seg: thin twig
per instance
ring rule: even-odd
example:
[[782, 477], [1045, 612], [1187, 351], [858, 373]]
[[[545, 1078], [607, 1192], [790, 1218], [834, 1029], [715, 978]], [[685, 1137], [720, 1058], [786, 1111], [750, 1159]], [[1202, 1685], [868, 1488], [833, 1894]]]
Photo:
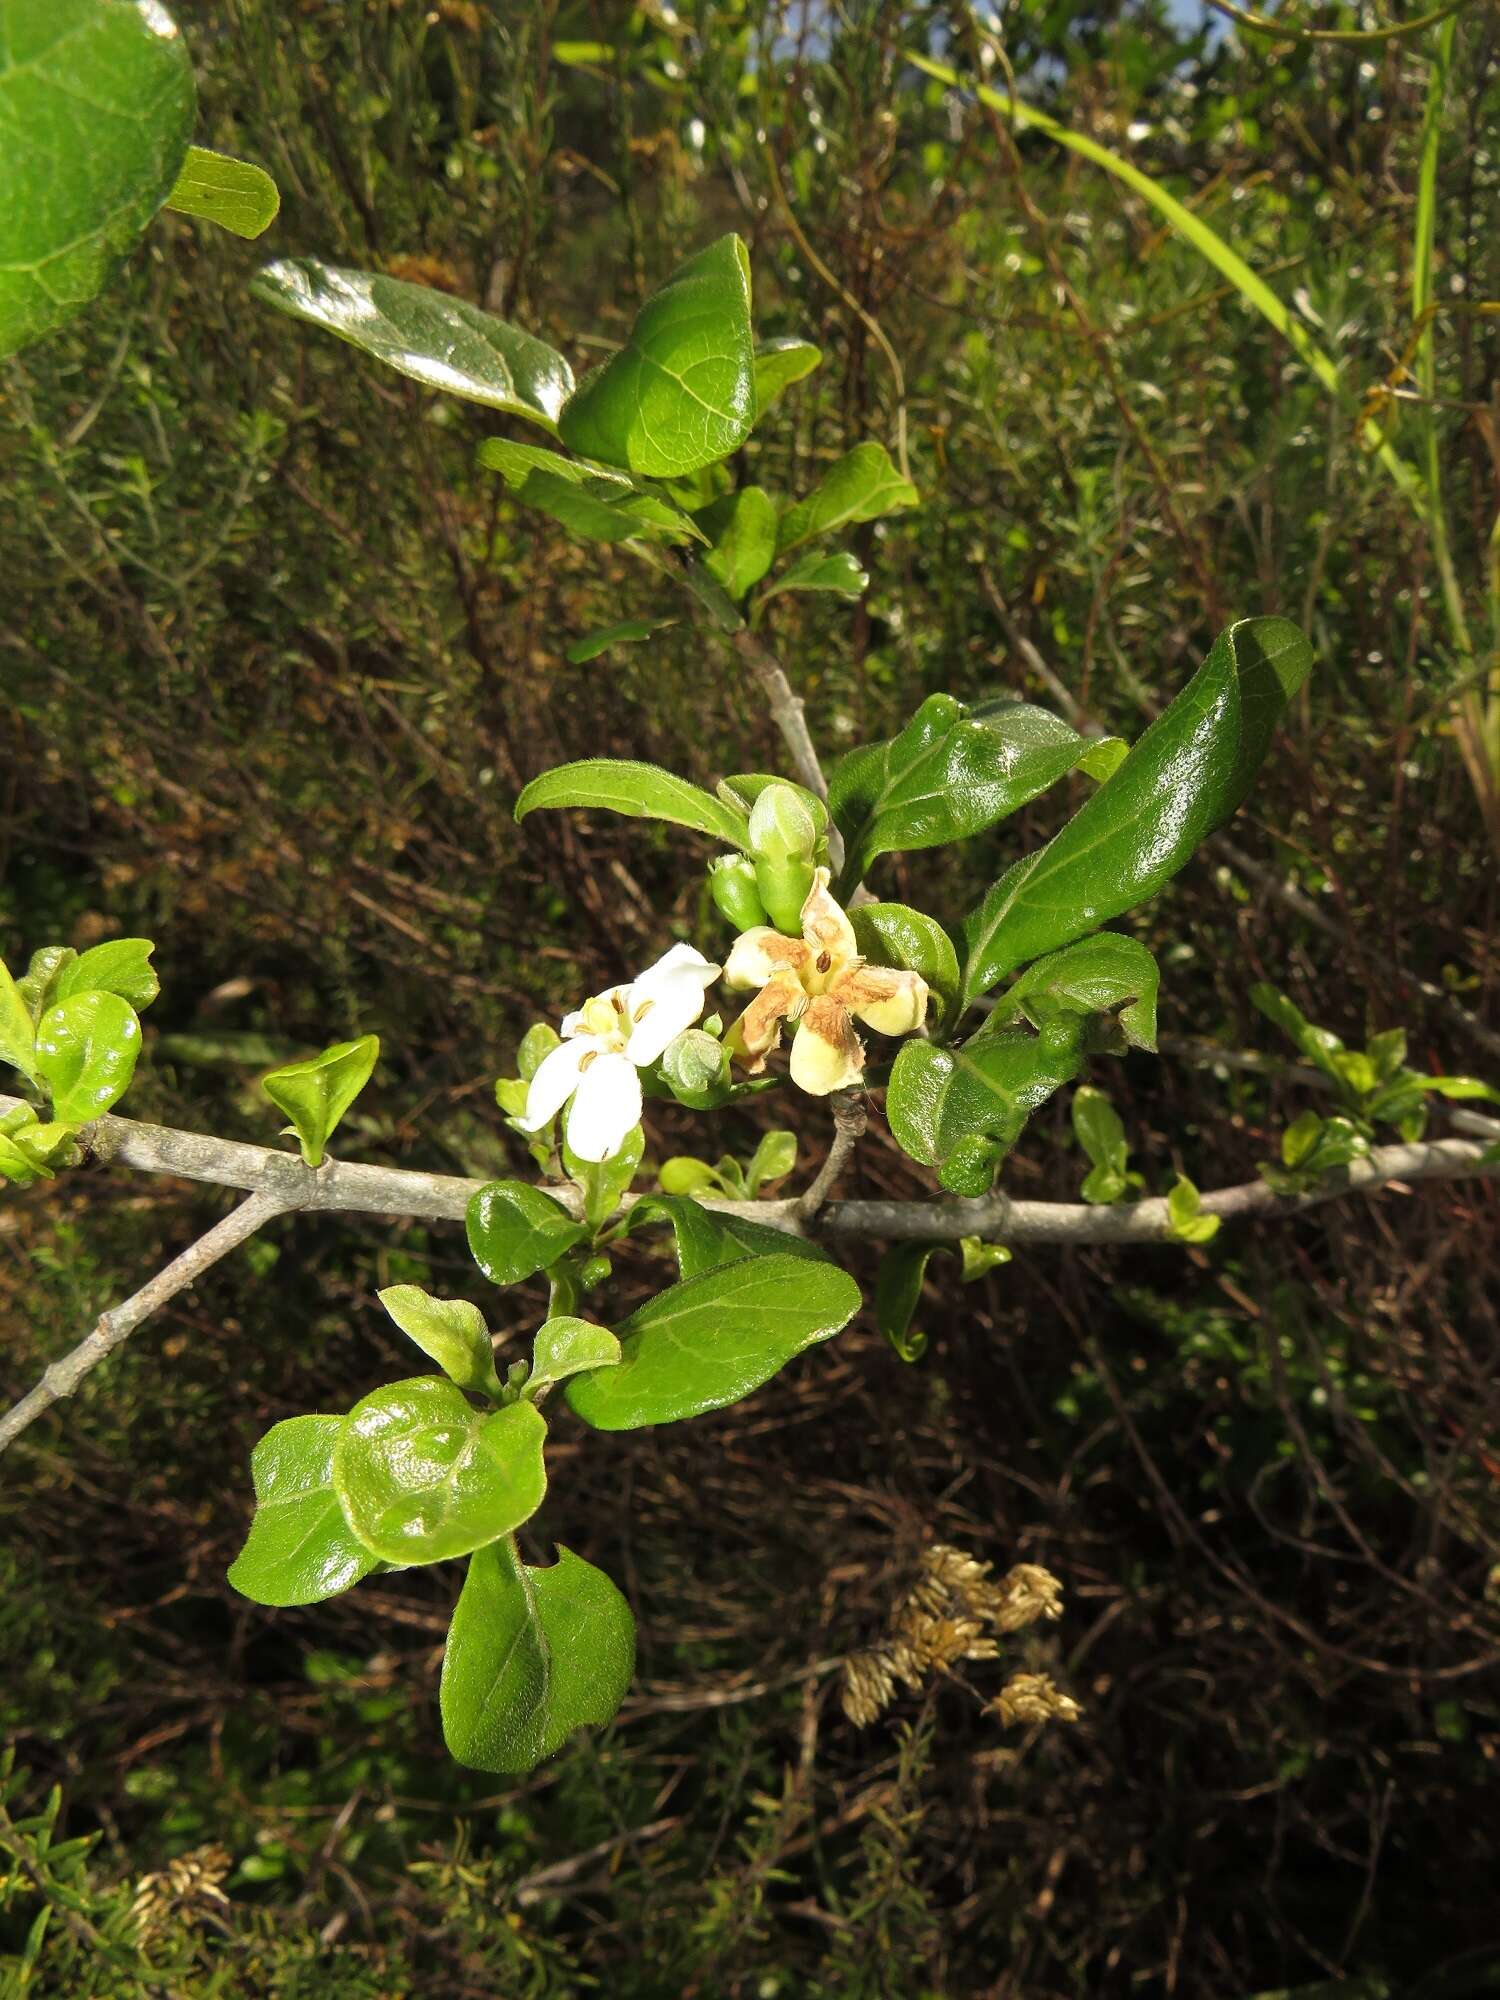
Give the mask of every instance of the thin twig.
[[118, 1347], [152, 1313], [195, 1282], [202, 1273], [289, 1205], [283, 1197], [269, 1190], [253, 1194], [128, 1299], [102, 1314], [91, 1333], [67, 1354], [49, 1366], [36, 1386], [0, 1419], [0, 1452], [53, 1404], [75, 1392], [89, 1372]]
[[842, 1175], [859, 1140], [866, 1132], [868, 1121], [868, 1106], [864, 1091], [854, 1088], [836, 1092], [832, 1099], [834, 1137], [827, 1156], [814, 1180], [796, 1204], [797, 1219], [804, 1224], [817, 1214]]

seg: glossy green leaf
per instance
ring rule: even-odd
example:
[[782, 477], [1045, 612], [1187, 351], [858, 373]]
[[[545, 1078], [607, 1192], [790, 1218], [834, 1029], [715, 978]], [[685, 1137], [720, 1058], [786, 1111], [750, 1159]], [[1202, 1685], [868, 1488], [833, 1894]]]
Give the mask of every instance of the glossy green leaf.
[[707, 540], [692, 519], [657, 493], [645, 491], [624, 475], [605, 467], [578, 462], [539, 447], [490, 438], [479, 446], [478, 459], [482, 467], [499, 472], [521, 503], [538, 509], [580, 536], [609, 543], [633, 539], [672, 543]]
[[1201, 1199], [1198, 1189], [1187, 1177], [1179, 1175], [1166, 1197], [1170, 1228], [1174, 1239], [1190, 1243], [1201, 1243], [1211, 1240], [1218, 1232], [1221, 1225], [1220, 1217], [1201, 1214]]
[[894, 739], [862, 746], [840, 759], [829, 777], [829, 807], [847, 842], [845, 881], [852, 888], [880, 853], [923, 849], [969, 837], [996, 823], [1078, 767], [1103, 776], [1121, 745], [1084, 738], [1046, 710], [1024, 703], [991, 704], [972, 712], [946, 694], [935, 694], [924, 701], [907, 727]]
[[1021, 861], [1002, 878], [965, 923], [964, 1002], [987, 990], [1014, 968], [1072, 941], [1151, 896], [1183, 866], [1201, 842], [1236, 810], [1252, 783], [1286, 703], [1303, 683], [1312, 663], [1312, 650], [1298, 629], [1279, 617], [1244, 620], [1222, 633], [1188, 686], [1139, 739], [1119, 768], [1044, 848]]
[[766, 413], [785, 390], [814, 371], [822, 363], [822, 351], [811, 342], [795, 337], [777, 337], [758, 344], [754, 352], [753, 370], [757, 421]]
[[494, 1182], [478, 1190], [469, 1201], [466, 1220], [469, 1248], [483, 1274], [498, 1286], [518, 1284], [557, 1263], [567, 1252], [585, 1239], [587, 1232], [556, 1200], [539, 1189], [519, 1181]]
[[0, 356], [11, 353], [66, 322], [102, 289], [166, 200], [186, 153], [194, 112], [194, 87], [187, 49], [164, 6], [121, 0], [0, 0]]
[[117, 995], [106, 992], [86, 992], [52, 1005], [36, 1028], [35, 1071], [50, 1097], [55, 1118], [80, 1125], [105, 1113], [122, 1096], [133, 1076], [141, 1045], [140, 1023], [131, 1005]]
[[540, 1506], [546, 1487], [543, 1448], [547, 1428], [539, 1412], [527, 1401], [480, 1411], [451, 1382], [431, 1375], [387, 1385], [364, 1398], [350, 1413], [333, 1450], [333, 1480], [348, 1523], [361, 1543], [383, 1560], [401, 1564], [427, 1563], [465, 1554], [513, 1531]]
[[382, 1289], [376, 1294], [396, 1326], [430, 1357], [459, 1388], [499, 1398], [500, 1390], [491, 1339], [482, 1313], [469, 1301], [436, 1298], [415, 1284], [400, 1284]]
[[1337, 1083], [1343, 1084], [1346, 1080], [1336, 1061], [1345, 1052], [1342, 1040], [1334, 1033], [1311, 1022], [1289, 998], [1267, 983], [1261, 982], [1250, 986], [1249, 998], [1259, 1011], [1282, 1031], [1305, 1058]]
[[904, 1242], [891, 1247], [882, 1257], [877, 1274], [872, 1303], [877, 1326], [900, 1359], [911, 1364], [922, 1358], [928, 1347], [927, 1333], [912, 1326], [922, 1292], [926, 1268], [932, 1256], [947, 1246], [938, 1243]]
[[1151, 953], [1136, 940], [1119, 933], [1102, 932], [1035, 962], [1000, 996], [983, 1034], [1024, 1017], [1040, 1029], [1049, 1021], [1068, 1016], [1109, 1016], [1117, 1021], [1128, 1045], [1152, 1051], [1156, 1046], [1156, 1016], [1159, 970]]
[[37, 1077], [35, 1054], [35, 1024], [24, 994], [4, 964], [0, 959], [0, 1060], [12, 1066], [34, 1081]]
[[965, 1236], [958, 1239], [962, 1265], [959, 1279], [966, 1284], [975, 1282], [993, 1270], [1012, 1261], [1012, 1251], [1003, 1244], [985, 1241], [976, 1236]]
[[534, 809], [568, 807], [608, 810], [635, 817], [657, 819], [699, 831], [742, 851], [748, 845], [748, 816], [674, 774], [654, 765], [627, 760], [593, 759], [568, 764], [547, 771], [526, 786], [516, 801], [515, 816], [519, 821]]
[[28, 1185], [39, 1179], [51, 1177], [70, 1152], [76, 1127], [65, 1121], [41, 1121], [32, 1106], [22, 1105], [0, 1117], [0, 1178], [14, 1185]]
[[1092, 1163], [1081, 1189], [1085, 1202], [1106, 1206], [1120, 1199], [1133, 1182], [1138, 1184], [1140, 1177], [1127, 1173], [1128, 1148], [1124, 1126], [1106, 1093], [1092, 1086], [1082, 1084], [1074, 1093], [1070, 1111], [1073, 1133]]
[[563, 1315], [548, 1319], [535, 1335], [532, 1362], [524, 1393], [532, 1398], [538, 1390], [584, 1372], [617, 1365], [621, 1357], [620, 1343], [613, 1332], [607, 1328], [571, 1315]]
[[102, 942], [71, 959], [58, 970], [54, 991], [58, 1000], [89, 991], [112, 992], [130, 1003], [138, 1012], [144, 1010], [160, 992], [159, 980], [149, 961], [155, 947], [151, 940], [126, 938]]
[[565, 657], [572, 664], [584, 664], [616, 645], [640, 643], [661, 631], [672, 628], [678, 621], [670, 618], [630, 619], [595, 631], [567, 647]]
[[763, 1134], [748, 1164], [746, 1176], [746, 1193], [751, 1200], [757, 1198], [765, 1187], [785, 1178], [795, 1170], [798, 1149], [796, 1136], [792, 1131], [773, 1129]]
[[826, 592], [852, 599], [858, 598], [868, 586], [869, 576], [852, 555], [842, 551], [829, 553], [814, 549], [806, 551], [787, 569], [771, 580], [758, 601], [763, 602], [782, 592]]
[[566, 360], [544, 342], [458, 298], [415, 284], [306, 257], [280, 260], [265, 267], [250, 283], [251, 293], [289, 315], [329, 331], [404, 374], [432, 387], [522, 417], [553, 431], [574, 381]]
[[560, 435], [579, 454], [647, 476], [673, 479], [731, 454], [747, 437], [756, 413], [749, 262], [740, 238], [729, 234], [687, 262], [643, 306], [621, 351], [581, 383], [561, 412]]
[[894, 1063], [887, 1095], [887, 1114], [893, 1136], [914, 1159], [937, 1168], [940, 1182], [952, 1192], [975, 1197], [989, 1190], [998, 1161], [1019, 1136], [1030, 1114], [1078, 1073], [1081, 1063], [1081, 1022], [1065, 1020], [1051, 1024], [1040, 1034], [1014, 1028], [971, 1041], [960, 1048], [940, 1048], [915, 1040], [904, 1042]]
[[512, 1538], [475, 1552], [450, 1627], [441, 1676], [440, 1703], [445, 1744], [460, 1764], [503, 1775], [527, 1772], [555, 1751], [579, 1726], [605, 1724], [617, 1711], [634, 1673], [635, 1623], [625, 1598], [601, 1571], [559, 1546], [555, 1566], [542, 1568], [522, 1564]]
[[273, 178], [256, 164], [214, 151], [190, 145], [181, 170], [165, 202], [166, 208], [212, 222], [242, 238], [253, 239], [264, 233], [279, 212], [280, 196]]
[[1434, 1094], [1450, 1101], [1484, 1101], [1494, 1104], [1500, 1103], [1500, 1090], [1475, 1077], [1460, 1075], [1432, 1075], [1419, 1073], [1414, 1075], [1414, 1081], [1422, 1091]]
[[261, 1079], [262, 1088], [275, 1106], [287, 1117], [299, 1140], [306, 1164], [319, 1167], [329, 1138], [371, 1076], [379, 1051], [379, 1037], [369, 1035], [332, 1045], [314, 1057], [274, 1070]]
[[517, 1050], [518, 1077], [528, 1082], [533, 1078], [548, 1054], [560, 1045], [561, 1037], [549, 1022], [534, 1022], [522, 1038]]
[[[690, 1279], [755, 1256], [791, 1256], [818, 1262], [829, 1262], [827, 1254], [817, 1243], [753, 1220], [707, 1209], [687, 1194], [666, 1191], [640, 1199], [631, 1209], [626, 1223], [631, 1232], [660, 1217], [668, 1219], [675, 1233], [680, 1277]], [[720, 1174], [705, 1167], [713, 1182], [720, 1182]]]
[[[63, 970], [78, 957], [78, 953], [69, 946], [49, 946], [40, 948], [33, 953], [25, 975], [14, 982], [34, 1024], [59, 996], [57, 989]], [[3, 1001], [0, 1001], [0, 1013], [3, 1013]]]
[[320, 1602], [351, 1587], [377, 1566], [378, 1558], [359, 1543], [348, 1526], [333, 1484], [332, 1465], [335, 1445], [347, 1420], [339, 1416], [306, 1415], [279, 1422], [259, 1440], [250, 1460], [257, 1506], [244, 1547], [228, 1570], [228, 1581], [244, 1596], [262, 1605], [281, 1607]]
[[617, 1329], [623, 1350], [620, 1366], [573, 1380], [566, 1392], [568, 1403], [585, 1422], [606, 1431], [677, 1421], [734, 1403], [755, 1390], [804, 1349], [839, 1332], [857, 1310], [861, 1299], [855, 1282], [835, 1264], [784, 1253], [749, 1258], [682, 1281], [648, 1301]]
[[805, 542], [838, 531], [844, 527], [912, 508], [920, 504], [916, 487], [899, 473], [882, 444], [868, 440], [855, 446], [836, 462], [813, 492], [782, 515], [777, 534], [777, 552], [783, 554]]
[[959, 985], [959, 968], [954, 943], [939, 923], [924, 913], [899, 903], [872, 902], [853, 907], [849, 913], [861, 955], [875, 965], [916, 972], [926, 983], [932, 998], [930, 1025], [939, 1031], [950, 1025]]
[[701, 559], [705, 567], [722, 583], [731, 599], [740, 600], [765, 576], [775, 556], [777, 527], [775, 507], [769, 495], [761, 487], [749, 486], [721, 499], [696, 514], [695, 519], [712, 546]]

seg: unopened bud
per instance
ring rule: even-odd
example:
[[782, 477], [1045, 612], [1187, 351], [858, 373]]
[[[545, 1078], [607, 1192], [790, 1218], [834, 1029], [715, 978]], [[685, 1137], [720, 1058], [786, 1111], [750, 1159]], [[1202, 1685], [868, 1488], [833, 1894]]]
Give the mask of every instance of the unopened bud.
[[758, 891], [756, 865], [745, 855], [720, 856], [709, 864], [710, 891], [715, 906], [737, 932], [766, 925], [768, 914]]
[[817, 840], [817, 826], [810, 811], [798, 793], [787, 784], [774, 783], [765, 787], [754, 802], [749, 819], [750, 848], [757, 861], [800, 859], [811, 862]]
[[794, 935], [801, 930], [801, 912], [813, 885], [815, 870], [810, 858], [791, 857], [782, 859], [762, 859], [757, 862], [755, 873], [759, 895], [772, 924], [783, 933]]
[[662, 1059], [662, 1075], [675, 1094], [689, 1103], [727, 1079], [728, 1058], [722, 1043], [699, 1029], [690, 1029], [675, 1037], [664, 1052]]

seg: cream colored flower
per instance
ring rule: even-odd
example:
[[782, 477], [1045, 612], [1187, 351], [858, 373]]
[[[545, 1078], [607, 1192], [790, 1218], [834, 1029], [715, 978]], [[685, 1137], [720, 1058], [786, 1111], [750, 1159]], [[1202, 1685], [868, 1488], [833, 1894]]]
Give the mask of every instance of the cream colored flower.
[[795, 1024], [791, 1053], [791, 1079], [810, 1094], [826, 1095], [861, 1081], [865, 1050], [854, 1029], [855, 1018], [884, 1035], [907, 1035], [923, 1026], [929, 991], [919, 974], [867, 965], [859, 955], [849, 918], [829, 893], [829, 870], [819, 868], [801, 912], [802, 938], [792, 938], [766, 926], [745, 931], [735, 942], [723, 972], [726, 988], [760, 990], [724, 1038], [730, 1054], [752, 1073], [763, 1071], [767, 1055], [778, 1046], [783, 1021]]

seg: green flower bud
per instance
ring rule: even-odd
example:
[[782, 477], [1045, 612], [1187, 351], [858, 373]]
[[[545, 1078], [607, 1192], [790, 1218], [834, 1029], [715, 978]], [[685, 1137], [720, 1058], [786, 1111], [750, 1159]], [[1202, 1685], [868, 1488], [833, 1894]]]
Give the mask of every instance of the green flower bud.
[[757, 862], [755, 872], [757, 889], [771, 922], [783, 933], [794, 935], [801, 930], [801, 911], [813, 884], [815, 869], [810, 858], [762, 859]]
[[811, 864], [817, 840], [817, 827], [812, 815], [799, 795], [788, 785], [775, 783], [767, 786], [756, 799], [749, 816], [749, 838], [751, 851], [757, 861], [804, 860]]
[[728, 1080], [729, 1060], [722, 1043], [698, 1029], [688, 1029], [667, 1045], [661, 1061], [663, 1077], [676, 1096], [690, 1104]]
[[769, 919], [757, 889], [755, 864], [744, 855], [726, 855], [709, 863], [710, 892], [716, 907], [737, 932], [765, 925]]

